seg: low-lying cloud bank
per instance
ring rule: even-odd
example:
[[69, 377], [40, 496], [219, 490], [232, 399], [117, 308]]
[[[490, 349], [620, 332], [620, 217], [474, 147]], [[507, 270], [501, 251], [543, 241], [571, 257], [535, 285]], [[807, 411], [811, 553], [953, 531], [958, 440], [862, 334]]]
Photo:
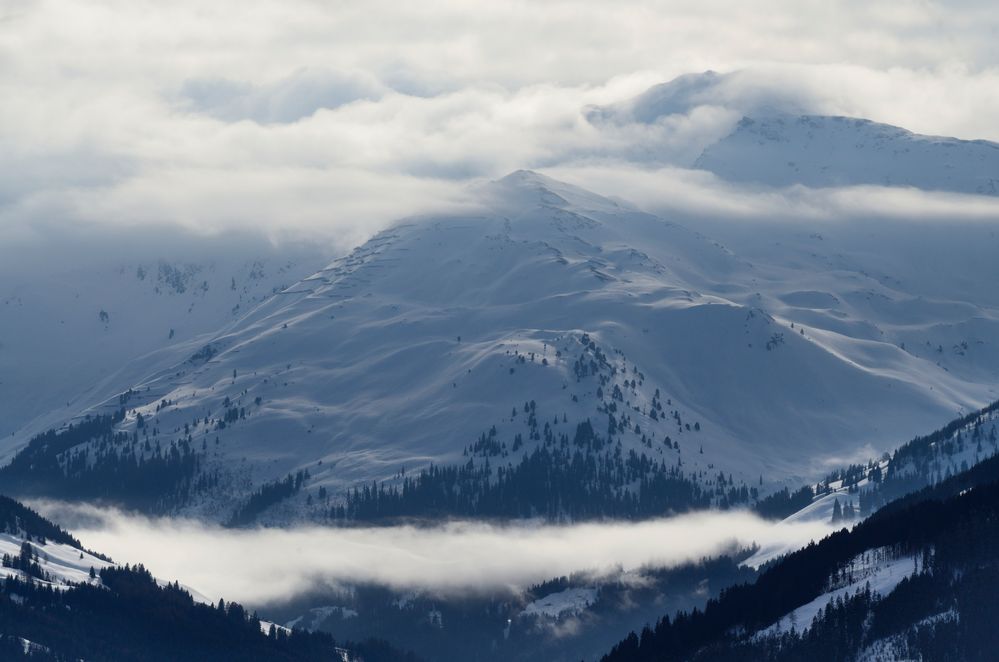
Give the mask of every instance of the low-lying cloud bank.
[[543, 169], [543, 173], [602, 195], [622, 198], [648, 211], [673, 219], [678, 215], [723, 222], [764, 221], [771, 222], [843, 224], [874, 219], [898, 220], [939, 224], [978, 222], [994, 223], [999, 217], [999, 197], [876, 185], [860, 185], [813, 188], [801, 185], [778, 187], [728, 182], [707, 171], [671, 166], [644, 167], [633, 164], [591, 162]]
[[464, 521], [427, 528], [408, 526], [340, 529], [309, 526], [276, 529], [231, 530], [188, 519], [146, 518], [94, 506], [42, 501], [33, 505], [69, 528], [86, 546], [110, 555], [119, 563], [143, 563], [159, 578], [179, 581], [213, 600], [223, 597], [254, 605], [285, 600], [313, 590], [350, 583], [373, 582], [397, 588], [455, 592], [527, 586], [535, 582], [580, 571], [598, 571], [620, 567], [626, 570], [648, 565], [669, 566], [755, 544], [771, 549], [794, 549], [826, 535], [830, 528], [822, 522], [788, 524], [768, 522], [746, 512], [707, 512], [642, 522], [609, 522], [559, 526], [524, 523], [501, 525]]

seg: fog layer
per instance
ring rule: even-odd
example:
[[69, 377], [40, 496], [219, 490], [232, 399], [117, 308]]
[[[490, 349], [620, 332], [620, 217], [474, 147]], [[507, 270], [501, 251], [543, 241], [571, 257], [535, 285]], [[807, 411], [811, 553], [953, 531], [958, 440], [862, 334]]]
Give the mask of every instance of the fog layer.
[[403, 526], [341, 529], [309, 526], [242, 530], [226, 529], [191, 520], [142, 517], [85, 505], [46, 502], [33, 504], [45, 514], [63, 523], [88, 547], [112, 556], [119, 563], [143, 563], [161, 580], [178, 580], [213, 600], [223, 597], [253, 604], [286, 600], [312, 590], [360, 582], [374, 582], [400, 589], [420, 589], [455, 592], [526, 586], [556, 576], [621, 567], [627, 570], [647, 565], [670, 566], [756, 544], [769, 548], [793, 549], [825, 535], [829, 529], [824, 523], [774, 524], [744, 512], [707, 512], [636, 523], [593, 523], [559, 526], [525, 523], [498, 525], [475, 522], [456, 522], [430, 527]]

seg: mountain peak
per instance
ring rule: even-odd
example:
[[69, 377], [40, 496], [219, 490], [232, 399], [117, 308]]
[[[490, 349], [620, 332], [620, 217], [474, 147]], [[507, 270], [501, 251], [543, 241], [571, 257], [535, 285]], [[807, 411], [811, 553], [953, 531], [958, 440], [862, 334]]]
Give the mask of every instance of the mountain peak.
[[976, 194], [999, 195], [999, 144], [917, 134], [902, 128], [865, 119], [839, 116], [774, 114], [743, 117], [731, 134], [706, 149], [693, 165], [729, 180], [780, 186], [799, 184], [814, 187], [855, 185], [898, 186]]
[[551, 178], [529, 169], [518, 169], [497, 180], [498, 182], [523, 183], [542, 183], [556, 181]]
[[497, 180], [488, 183], [481, 192], [488, 203], [499, 211], [509, 213], [511, 206], [522, 209], [541, 207], [580, 211], [580, 210], [618, 212], [629, 208], [623, 204], [580, 187], [531, 170], [519, 169]]

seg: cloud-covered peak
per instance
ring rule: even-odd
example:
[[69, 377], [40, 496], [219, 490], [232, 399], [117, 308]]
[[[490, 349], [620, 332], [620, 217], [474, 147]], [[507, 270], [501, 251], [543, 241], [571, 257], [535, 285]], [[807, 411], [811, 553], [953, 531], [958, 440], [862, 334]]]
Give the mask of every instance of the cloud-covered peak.
[[486, 203], [501, 209], [513, 207], [521, 208], [541, 206], [565, 209], [612, 211], [619, 211], [626, 208], [626, 204], [602, 196], [575, 185], [552, 178], [534, 171], [521, 169], [513, 172], [481, 188]]
[[689, 115], [701, 107], [723, 109], [737, 115], [766, 115], [776, 113], [803, 113], [817, 110], [817, 102], [806, 89], [788, 84], [778, 76], [764, 75], [760, 72], [741, 70], [725, 73], [710, 70], [699, 73], [684, 74], [664, 83], [655, 85], [638, 95], [610, 105], [589, 107], [585, 112], [587, 119], [593, 124], [654, 124], [672, 116]]
[[[764, 105], [787, 113], [863, 116], [925, 133], [998, 140], [999, 81], [994, 44], [996, 14], [988, 2], [965, 3], [958, 13], [927, 3], [856, 2], [852, 11], [830, 12], [781, 0], [762, 7], [730, 2], [673, 3], [667, 11], [657, 2], [535, 6], [442, 2], [405, 7], [377, 0], [359, 5], [294, 1], [211, 5], [181, 0], [159, 11], [103, 0], [83, 4], [56, 0], [5, 11], [0, 78], [0, 238], [36, 233], [43, 224], [104, 225], [181, 224], [211, 233], [240, 227], [274, 233], [323, 233], [351, 245], [402, 216], [432, 211], [472, 182], [495, 178], [514, 169], [602, 168], [631, 183], [656, 167], [689, 167], [707, 146], [727, 136], [743, 115], [757, 116]], [[679, 174], [673, 182], [706, 181], [697, 173]], [[926, 38], [944, 31], [955, 39]], [[722, 199], [697, 193], [698, 201]]]
[[684, 74], [670, 81], [653, 86], [646, 91], [630, 99], [604, 106], [594, 106], [586, 109], [587, 119], [592, 122], [611, 122], [620, 123], [637, 122], [650, 124], [665, 116], [688, 113], [695, 107], [709, 103], [718, 84], [726, 75], [709, 70], [701, 73]]

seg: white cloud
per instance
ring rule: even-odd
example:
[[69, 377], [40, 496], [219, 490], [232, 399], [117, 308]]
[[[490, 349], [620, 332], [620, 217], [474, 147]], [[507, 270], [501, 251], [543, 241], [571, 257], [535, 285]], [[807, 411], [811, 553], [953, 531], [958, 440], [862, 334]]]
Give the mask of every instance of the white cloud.
[[647, 210], [672, 218], [678, 216], [744, 221], [791, 222], [814, 221], [832, 223], [877, 218], [913, 222], [956, 223], [965, 222], [995, 222], [999, 217], [999, 201], [996, 197], [878, 186], [850, 186], [814, 189], [798, 185], [785, 188], [772, 188], [726, 182], [709, 172], [669, 166], [648, 166], [612, 161], [566, 165], [545, 169], [546, 174], [606, 196], [620, 196]]
[[335, 108], [357, 100], [379, 99], [386, 89], [370, 75], [323, 70], [302, 69], [285, 78], [263, 84], [214, 78], [192, 78], [183, 82], [180, 93], [182, 107], [197, 112], [203, 112], [225, 121], [236, 121], [247, 119], [262, 123], [291, 123], [310, 116], [319, 110]]
[[68, 526], [85, 545], [112, 556], [117, 562], [142, 562], [160, 579], [181, 581], [214, 600], [223, 597], [251, 604], [285, 600], [319, 587], [370, 581], [402, 589], [426, 589], [444, 592], [528, 586], [535, 582], [579, 571], [605, 571], [620, 566], [627, 570], [648, 565], [667, 567], [755, 544], [793, 549], [825, 536], [831, 529], [823, 522], [788, 524], [768, 522], [744, 512], [707, 512], [637, 523], [594, 523], [560, 526], [523, 523], [506, 526], [472, 522], [457, 522], [431, 527], [338, 528], [320, 527], [239, 530], [225, 529], [190, 520], [150, 519], [85, 505], [44, 502], [32, 505]]
[[[0, 231], [44, 221], [140, 224], [167, 220], [214, 231], [235, 227], [318, 231], [355, 240], [400, 216], [451, 204], [467, 180], [502, 175], [516, 168], [568, 167], [595, 161], [686, 164], [706, 145], [726, 132], [748, 106], [777, 102], [810, 110], [869, 117], [924, 132], [999, 139], [999, 61], [994, 38], [999, 19], [987, 2], [962, 2], [960, 11], [936, 2], [735, 2], [728, 0], [473, 3], [436, 0], [409, 5], [377, 0], [366, 2], [175, 3], [44, 0], [33, 2], [0, 1], [0, 227]], [[649, 125], [592, 126], [582, 108], [620, 101], [679, 74], [709, 69], [736, 73], [698, 100], [699, 106]]]

